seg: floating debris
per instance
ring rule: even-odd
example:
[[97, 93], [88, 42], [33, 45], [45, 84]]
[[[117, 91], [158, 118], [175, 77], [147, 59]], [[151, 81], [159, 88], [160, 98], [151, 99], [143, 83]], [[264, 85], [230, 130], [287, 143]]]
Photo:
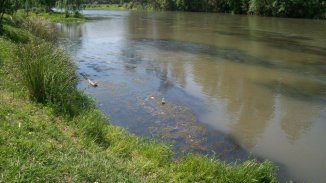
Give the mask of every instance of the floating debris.
[[88, 80], [89, 84], [94, 87], [97, 87], [98, 86], [97, 82], [93, 81], [89, 79]]

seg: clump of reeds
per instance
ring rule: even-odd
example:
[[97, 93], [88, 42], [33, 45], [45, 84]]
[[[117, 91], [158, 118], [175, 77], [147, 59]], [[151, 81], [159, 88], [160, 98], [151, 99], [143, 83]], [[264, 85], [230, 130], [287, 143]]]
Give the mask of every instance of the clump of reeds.
[[70, 110], [78, 97], [76, 86], [77, 86], [78, 80], [75, 73], [75, 67], [67, 54], [62, 50], [49, 43], [42, 42], [42, 43], [31, 42], [31, 43], [18, 46], [16, 51], [17, 59], [20, 75], [24, 85], [28, 91], [31, 99], [37, 102], [45, 104], [50, 104], [58, 106], [61, 110], [65, 111]]
[[29, 17], [27, 18], [26, 18], [22, 24], [23, 28], [27, 30], [37, 37], [49, 42], [54, 42], [57, 40], [57, 36], [58, 34], [53, 27], [53, 25], [47, 21], [41, 18]]

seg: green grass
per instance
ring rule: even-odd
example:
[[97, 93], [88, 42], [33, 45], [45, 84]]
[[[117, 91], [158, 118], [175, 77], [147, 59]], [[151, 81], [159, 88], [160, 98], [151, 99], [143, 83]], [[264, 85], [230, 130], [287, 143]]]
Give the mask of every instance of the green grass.
[[45, 12], [39, 12], [35, 13], [33, 12], [29, 12], [28, 15], [22, 10], [21, 10], [16, 13], [17, 18], [18, 17], [23, 18], [28, 18], [36, 20], [40, 20], [44, 19], [50, 22], [65, 23], [80, 23], [86, 21], [87, 18], [85, 17], [81, 14], [80, 13], [76, 14], [72, 14], [68, 17], [66, 17], [65, 13], [61, 12], [49, 12], [51, 13]]
[[31, 39], [31, 35], [30, 33], [19, 28], [8, 25], [4, 25], [4, 37], [5, 37], [16, 43], [28, 43]]
[[51, 108], [43, 107], [27, 101], [19, 100], [10, 97], [5, 93], [1, 92], [1, 97], [0, 114], [0, 165], [0, 182], [93, 182], [97, 181], [118, 182], [124, 182], [126, 179], [134, 182], [141, 182], [141, 178], [132, 175], [132, 173], [127, 171], [127, 164], [115, 157], [107, 154], [104, 149], [93, 142], [91, 138], [84, 137], [82, 130], [80, 130], [72, 123], [57, 116], [53, 113]]
[[69, 23], [77, 23], [84, 22], [86, 19], [87, 18], [80, 14], [76, 15], [72, 15], [68, 17], [66, 17], [64, 13], [54, 12], [52, 13], [42, 13], [35, 15], [38, 17], [43, 17], [47, 20], [51, 22]]
[[5, 182], [30, 182], [34, 180], [54, 182], [128, 182], [248, 182], [276, 182], [274, 168], [270, 162], [258, 163], [252, 160], [237, 166], [228, 164], [206, 157], [195, 155], [190, 155], [178, 161], [172, 159], [173, 153], [168, 146], [156, 143], [154, 141], [141, 139], [116, 126], [107, 125], [107, 119], [96, 109], [90, 110], [71, 120], [56, 115], [52, 108], [12, 97], [9, 93], [1, 92], [0, 119], [0, 161], [1, 165], [0, 172], [0, 181]]
[[[273, 164], [267, 161], [260, 163], [254, 160], [249, 160], [240, 164], [227, 164], [216, 159], [197, 155], [188, 155], [177, 160], [174, 159], [174, 153], [169, 145], [157, 143], [153, 140], [140, 138], [119, 127], [109, 124], [109, 119], [96, 109], [89, 98], [79, 92], [75, 88], [76, 81], [73, 76], [74, 68], [66, 54], [42, 38], [36, 37], [34, 28], [22, 25], [18, 28], [11, 25], [5, 26], [11, 26], [12, 30], [24, 32], [23, 36], [28, 37], [28, 42], [16, 42], [14, 36], [0, 36], [0, 76], [2, 80], [0, 86], [0, 182], [277, 182], [276, 175], [276, 169]], [[63, 99], [70, 101], [70, 95], [74, 96], [71, 102], [79, 112], [67, 116], [67, 111], [61, 111]]]

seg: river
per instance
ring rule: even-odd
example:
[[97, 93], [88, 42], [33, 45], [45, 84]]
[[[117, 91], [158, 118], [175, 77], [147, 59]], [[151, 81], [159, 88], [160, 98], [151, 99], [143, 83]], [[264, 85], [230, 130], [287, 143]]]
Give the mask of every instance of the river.
[[[326, 21], [306, 20], [204, 13], [161, 12], [105, 11], [82, 11], [90, 20], [80, 24], [57, 24], [58, 29], [65, 34], [64, 43], [76, 62], [81, 79], [79, 88], [92, 96], [101, 110], [109, 116], [113, 124], [119, 125], [140, 136], [154, 138], [173, 145], [177, 155], [192, 152], [216, 156], [226, 161], [243, 160], [249, 157], [255, 157], [262, 160], [268, 159], [280, 167], [280, 180], [324, 182], [326, 177]], [[95, 88], [89, 86], [85, 78], [89, 78], [98, 82], [99, 86]], [[167, 103], [162, 104], [162, 98]]]

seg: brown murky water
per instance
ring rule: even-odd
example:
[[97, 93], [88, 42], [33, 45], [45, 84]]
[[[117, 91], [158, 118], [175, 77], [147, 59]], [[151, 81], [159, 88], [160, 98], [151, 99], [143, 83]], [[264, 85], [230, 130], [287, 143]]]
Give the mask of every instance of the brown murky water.
[[[93, 20], [77, 25], [56, 25], [66, 34], [65, 44], [70, 50], [79, 68], [79, 72], [88, 78], [98, 81], [99, 88], [90, 88], [85, 80], [81, 82], [80, 87], [93, 96], [102, 110], [111, 117], [112, 123], [124, 126], [134, 133], [148, 137], [153, 136], [173, 144], [178, 152], [195, 152], [216, 155], [225, 160], [244, 159], [251, 154], [256, 157], [270, 160], [278, 164], [285, 177], [300, 181], [324, 182], [326, 178], [326, 21], [286, 19], [215, 14], [157, 12], [153, 13], [118, 11], [84, 11]], [[165, 105], [160, 104], [163, 97], [167, 100]]]

